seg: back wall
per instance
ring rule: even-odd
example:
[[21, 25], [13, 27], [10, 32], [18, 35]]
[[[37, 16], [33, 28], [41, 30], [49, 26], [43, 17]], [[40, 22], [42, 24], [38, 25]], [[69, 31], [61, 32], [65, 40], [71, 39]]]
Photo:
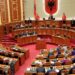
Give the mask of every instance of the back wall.
[[[54, 17], [58, 20], [60, 20], [62, 16], [63, 13], [65, 13], [67, 17], [68, 21], [70, 19], [74, 19], [75, 13], [75, 0], [58, 0], [58, 10], [54, 15]], [[31, 19], [35, 19], [34, 16], [34, 0], [25, 0], [24, 7], [24, 11], [25, 19], [29, 19], [29, 16]], [[44, 10], [44, 0], [36, 0], [36, 10], [37, 14], [41, 17], [41, 19], [45, 17], [46, 18], [50, 17], [49, 16], [49, 14], [47, 14]]]

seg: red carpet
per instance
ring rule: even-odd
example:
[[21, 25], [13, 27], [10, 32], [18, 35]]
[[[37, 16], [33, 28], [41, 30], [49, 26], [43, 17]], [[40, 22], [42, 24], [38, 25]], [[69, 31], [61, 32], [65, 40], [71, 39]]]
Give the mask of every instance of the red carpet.
[[[36, 55], [39, 54], [40, 51], [38, 50], [36, 50], [35, 45], [36, 44], [32, 45], [24, 46], [24, 47], [29, 49], [30, 51], [30, 56], [20, 68], [16, 73], [15, 75], [24, 75], [24, 73], [27, 67], [30, 67], [31, 63], [35, 60]], [[48, 43], [47, 48], [48, 49], [57, 47], [54, 45], [49, 45]]]

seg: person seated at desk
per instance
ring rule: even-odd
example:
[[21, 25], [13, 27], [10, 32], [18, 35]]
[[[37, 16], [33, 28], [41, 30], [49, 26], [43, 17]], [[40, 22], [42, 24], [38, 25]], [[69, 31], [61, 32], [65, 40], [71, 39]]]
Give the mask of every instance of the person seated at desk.
[[73, 48], [72, 53], [72, 55], [75, 55], [75, 48]]
[[0, 75], [4, 75], [3, 69], [1, 67], [0, 70]]
[[8, 52], [6, 51], [4, 51], [4, 55], [2, 56], [8, 56]]
[[18, 35], [15, 35], [14, 38], [17, 39], [18, 37]]
[[26, 71], [29, 71], [33, 73], [32, 75], [35, 75], [36, 71], [36, 67], [31, 67], [26, 69], [28, 70]]
[[0, 64], [3, 64], [3, 60], [4, 59], [0, 58]]
[[11, 75], [15, 75], [15, 70], [14, 66], [15, 62], [11, 60], [9, 62], [11, 73]]
[[75, 63], [75, 55], [72, 59], [72, 62]]
[[13, 58], [18, 58], [18, 53], [12, 52], [11, 53], [10, 51], [9, 56]]
[[29, 18], [28, 23], [32, 23], [32, 21], [30, 17]]
[[11, 46], [11, 50], [17, 52], [24, 53], [24, 50], [16, 44], [17, 45], [13, 45]]
[[33, 63], [37, 64], [42, 65], [42, 62], [39, 60], [37, 60]]
[[48, 24], [45, 26], [48, 28], [50, 28], [50, 25]]
[[50, 60], [51, 59], [47, 57], [46, 60], [46, 62], [49, 62]]
[[4, 51], [2, 50], [0, 50], [0, 55], [3, 55], [4, 53]]
[[73, 69], [75, 69], [75, 62], [71, 67], [70, 71], [69, 69], [69, 74], [72, 74]]
[[51, 48], [48, 54], [48, 59], [52, 54], [53, 56], [53, 50]]
[[19, 29], [20, 27], [19, 23], [18, 25], [17, 23], [15, 26], [15, 29]]
[[54, 68], [52, 65], [48, 71], [47, 69], [46, 75], [51, 75], [48, 73], [52, 72], [54, 72], [58, 73], [59, 71], [59, 70], [55, 68]]
[[3, 60], [3, 63], [7, 65], [9, 64], [9, 60], [6, 56]]
[[62, 46], [60, 45], [58, 45], [56, 49], [56, 51], [62, 50], [61, 49]]
[[56, 58], [57, 58], [61, 55], [61, 51], [59, 50], [57, 50]]
[[27, 34], [23, 32], [20, 34], [20, 37], [26, 36]]
[[62, 62], [62, 66], [63, 65], [67, 64], [70, 60], [70, 58], [69, 60], [66, 56], [61, 62]]
[[34, 32], [30, 32], [27, 34], [32, 35], [34, 34]]
[[22, 28], [26, 27], [22, 24], [19, 26]]
[[38, 33], [34, 31], [34, 32], [31, 33], [34, 35], [36, 35]]
[[68, 47], [65, 45], [63, 45], [62, 48], [64, 51], [64, 53], [67, 53], [68, 51]]
[[66, 75], [62, 73], [63, 70], [67, 70], [63, 65], [63, 68], [59, 71], [58, 75]]
[[11, 48], [13, 50], [18, 51], [19, 49], [14, 45], [12, 45]]
[[48, 71], [47, 69], [46, 75], [49, 75], [50, 72], [54, 71], [53, 67], [52, 65]]
[[41, 72], [45, 73], [45, 69], [41, 63], [38, 68], [36, 70], [37, 74], [39, 72]]

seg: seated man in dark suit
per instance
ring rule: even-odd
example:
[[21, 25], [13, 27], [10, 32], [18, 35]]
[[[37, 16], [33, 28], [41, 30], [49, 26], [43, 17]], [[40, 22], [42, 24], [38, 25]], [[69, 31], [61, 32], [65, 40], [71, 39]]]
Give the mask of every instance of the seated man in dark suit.
[[69, 71], [69, 74], [72, 74], [73, 69], [75, 69], [75, 65], [74, 63], [72, 67]]
[[56, 58], [57, 58], [61, 55], [61, 51], [59, 50], [57, 50], [57, 53]]
[[45, 73], [45, 69], [41, 63], [38, 68], [36, 70], [37, 74], [39, 72], [41, 72]]
[[48, 53], [48, 58], [54, 54], [51, 52]]
[[51, 59], [47, 57], [46, 60], [46, 62], [49, 62], [50, 60]]
[[72, 62], [75, 63], [75, 55], [72, 59]]
[[54, 72], [58, 74], [59, 72], [60, 71], [56, 68], [52, 68], [54, 67], [52, 65], [48, 71], [47, 69], [46, 75], [50, 75], [51, 72]]
[[58, 45], [56, 49], [56, 51], [61, 50], [62, 46], [60, 45]]
[[72, 55], [75, 55], [75, 48], [73, 48], [72, 53]]
[[48, 58], [53, 55], [53, 50], [51, 48], [48, 54]]
[[65, 72], [63, 74], [64, 69], [66, 71], [68, 70], [63, 66], [63, 68], [59, 71], [58, 75], [67, 75], [67, 72]]
[[50, 72], [54, 71], [52, 65], [48, 71], [47, 69], [46, 75], [49, 75]]

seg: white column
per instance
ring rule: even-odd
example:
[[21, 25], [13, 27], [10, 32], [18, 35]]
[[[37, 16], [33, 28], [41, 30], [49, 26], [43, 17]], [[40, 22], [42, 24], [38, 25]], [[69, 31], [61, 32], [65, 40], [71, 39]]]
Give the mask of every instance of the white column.
[[21, 12], [21, 21], [25, 20], [24, 19], [24, 0], [20, 0]]
[[2, 25], [1, 18], [1, 13], [0, 16], [0, 25]]

